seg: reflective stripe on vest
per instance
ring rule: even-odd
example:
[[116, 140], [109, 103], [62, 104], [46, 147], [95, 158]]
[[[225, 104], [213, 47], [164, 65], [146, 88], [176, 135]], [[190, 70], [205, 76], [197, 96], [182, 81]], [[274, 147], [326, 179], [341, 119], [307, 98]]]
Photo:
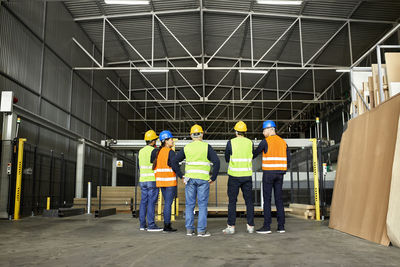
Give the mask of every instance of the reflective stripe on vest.
[[159, 187], [166, 187], [175, 186], [177, 185], [176, 176], [175, 172], [173, 171], [171, 167], [168, 166], [168, 161], [169, 153], [171, 149], [166, 147], [162, 147], [158, 154], [156, 166], [154, 171], [156, 180], [156, 186]]
[[239, 177], [252, 176], [252, 166], [253, 148], [253, 144], [251, 140], [245, 137], [236, 137], [231, 140], [232, 153], [229, 164], [228, 170], [228, 174], [234, 177]]
[[186, 162], [186, 165], [199, 165], [208, 166], [212, 164], [209, 162]]
[[155, 168], [154, 173], [173, 173], [172, 167], [171, 169], [156, 169]]
[[154, 171], [152, 170], [151, 155], [151, 154], [154, 149], [154, 147], [147, 145], [140, 150], [138, 155], [139, 163], [140, 174], [139, 177], [139, 182], [143, 182], [156, 181], [155, 178]]
[[187, 170], [185, 173], [189, 174], [196, 173], [204, 174], [209, 175], [209, 172], [208, 171], [200, 170]]
[[287, 171], [287, 145], [285, 141], [277, 135], [273, 135], [266, 138], [268, 146], [267, 154], [263, 152], [262, 165], [262, 169], [265, 171]]
[[211, 164], [207, 157], [208, 155], [208, 144], [202, 141], [197, 140], [188, 144], [184, 147], [184, 151], [186, 160], [185, 169], [185, 176], [191, 178], [196, 179], [209, 180], [210, 176]]
[[147, 165], [149, 166], [140, 166], [141, 171], [142, 169], [145, 170], [152, 169], [152, 165]]

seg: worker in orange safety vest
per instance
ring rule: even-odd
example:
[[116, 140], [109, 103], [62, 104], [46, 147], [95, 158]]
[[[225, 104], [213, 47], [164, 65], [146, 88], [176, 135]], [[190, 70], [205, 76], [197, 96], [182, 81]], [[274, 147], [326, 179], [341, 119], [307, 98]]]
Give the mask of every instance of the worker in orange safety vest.
[[276, 134], [276, 124], [272, 121], [268, 120], [263, 123], [263, 134], [265, 139], [261, 141], [259, 145], [253, 154], [253, 159], [262, 152], [262, 163], [263, 177], [262, 181], [263, 185], [264, 215], [264, 225], [259, 229], [256, 232], [260, 234], [271, 234], [271, 200], [272, 188], [274, 191], [275, 203], [277, 210], [277, 220], [278, 222], [277, 233], [285, 233], [285, 215], [282, 196], [283, 178], [290, 164], [290, 151], [285, 141]]

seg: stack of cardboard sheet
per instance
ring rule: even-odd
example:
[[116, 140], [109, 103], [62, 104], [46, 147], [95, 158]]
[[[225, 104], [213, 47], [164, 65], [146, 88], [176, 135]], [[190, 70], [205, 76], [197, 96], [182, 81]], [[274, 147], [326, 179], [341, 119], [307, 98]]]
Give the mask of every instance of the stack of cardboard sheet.
[[385, 57], [387, 69], [388, 91], [389, 97], [392, 97], [400, 93], [400, 53], [385, 53]]
[[393, 245], [400, 247], [400, 226], [399, 228], [400, 222], [400, 117], [399, 117], [397, 138], [394, 158], [392, 170], [392, 178], [390, 192], [389, 203], [387, 217], [387, 228], [388, 236], [391, 241]]
[[[348, 127], [342, 136], [331, 209], [330, 227], [386, 246], [390, 243], [387, 233], [388, 228], [399, 238], [400, 225], [399, 211], [400, 207], [399, 202], [400, 197], [398, 176], [399, 168], [393, 169], [393, 166], [398, 166], [398, 160], [394, 165], [395, 150], [397, 158], [396, 144], [398, 137], [398, 127], [400, 111], [400, 94], [386, 101], [370, 111], [349, 121]], [[391, 185], [393, 175], [397, 175], [393, 181], [395, 185]], [[389, 196], [390, 195], [390, 207], [388, 215]], [[388, 227], [386, 221], [387, 216], [389, 220]]]
[[373, 108], [377, 106], [383, 102], [400, 93], [400, 53], [385, 53], [385, 57], [386, 63], [381, 65], [381, 71], [383, 86], [383, 91], [384, 95], [382, 100], [379, 89], [380, 85], [378, 66], [377, 64], [372, 64], [372, 76], [366, 77], [362, 83], [362, 87], [357, 89], [358, 90], [354, 104], [357, 114], [360, 115]]

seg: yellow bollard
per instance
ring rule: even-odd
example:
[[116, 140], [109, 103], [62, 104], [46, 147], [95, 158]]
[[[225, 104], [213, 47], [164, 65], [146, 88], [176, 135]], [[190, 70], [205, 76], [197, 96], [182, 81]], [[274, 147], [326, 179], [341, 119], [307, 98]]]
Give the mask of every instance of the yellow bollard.
[[24, 138], [19, 138], [18, 153], [17, 171], [16, 184], [15, 199], [14, 216], [14, 220], [19, 220], [20, 204], [21, 196], [22, 176], [23, 158], [23, 154], [24, 142], [27, 140]]
[[179, 217], [179, 198], [176, 198], [176, 213], [175, 211], [177, 217], [178, 215]]
[[175, 199], [174, 199], [172, 204], [171, 215], [171, 221], [175, 221]]
[[162, 219], [162, 215], [161, 217], [162, 211], [162, 193], [160, 189], [159, 193], [158, 200], [157, 218], [157, 221], [161, 221]]
[[47, 205], [46, 210], [50, 210], [50, 197], [47, 197]]

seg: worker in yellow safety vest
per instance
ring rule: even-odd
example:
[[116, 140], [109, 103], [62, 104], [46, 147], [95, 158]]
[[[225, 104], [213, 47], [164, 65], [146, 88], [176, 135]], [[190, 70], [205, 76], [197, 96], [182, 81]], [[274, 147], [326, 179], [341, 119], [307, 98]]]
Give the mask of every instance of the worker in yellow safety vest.
[[[199, 211], [197, 229], [197, 236], [203, 237], [207, 237], [211, 235], [206, 229], [207, 227], [207, 210], [209, 195], [209, 191], [210, 185], [216, 180], [220, 166], [220, 162], [216, 153], [210, 145], [203, 141], [204, 132], [201, 126], [197, 124], [191, 127], [190, 134], [193, 141], [180, 150], [173, 161], [176, 169], [178, 169], [179, 163], [186, 159], [184, 180], [185, 186], [185, 224], [188, 236], [195, 236], [194, 219], [194, 210], [197, 196]], [[178, 177], [184, 177], [180, 170], [177, 173]], [[213, 168], [212, 174], [210, 178], [211, 164], [212, 162]]]
[[275, 203], [277, 210], [277, 220], [278, 222], [277, 233], [285, 233], [285, 215], [282, 194], [283, 178], [290, 164], [290, 151], [285, 141], [276, 134], [276, 124], [272, 121], [268, 120], [263, 123], [263, 134], [265, 139], [261, 141], [254, 153], [254, 158], [262, 152], [262, 163], [263, 177], [262, 181], [263, 185], [264, 215], [264, 225], [255, 232], [262, 234], [271, 234], [271, 200], [272, 188], [274, 191]]
[[[151, 156], [156, 150], [156, 142], [158, 138], [154, 130], [148, 130], [145, 134], [144, 139], [146, 143], [146, 146], [139, 150], [138, 158], [138, 162], [140, 174], [139, 179], [139, 183], [141, 191], [141, 198], [139, 214], [140, 230], [144, 231], [155, 232], [162, 231], [163, 229], [158, 227], [155, 223], [154, 217], [155, 215], [155, 205], [157, 200], [159, 189], [156, 185], [156, 181], [153, 169], [152, 170]], [[147, 215], [147, 224], [146, 224], [146, 213]]]
[[171, 206], [176, 195], [177, 189], [176, 172], [179, 170], [179, 166], [177, 169], [172, 165], [175, 155], [175, 151], [171, 149], [174, 145], [173, 136], [171, 132], [167, 130], [161, 132], [159, 138], [161, 142], [161, 147], [157, 150], [156, 154], [152, 156], [153, 168], [155, 175], [156, 182], [156, 186], [160, 188], [164, 199], [164, 207], [163, 211], [164, 219], [164, 225], [163, 232], [174, 232], [178, 230], [171, 227]]
[[228, 198], [229, 198], [227, 226], [222, 232], [226, 234], [235, 234], [236, 210], [237, 197], [240, 189], [241, 189], [246, 204], [247, 230], [248, 233], [254, 233], [254, 206], [252, 198], [252, 176], [253, 172], [252, 168], [253, 150], [253, 144], [251, 140], [245, 137], [245, 133], [247, 132], [247, 126], [242, 120], [236, 123], [234, 128], [236, 137], [228, 141], [225, 150], [225, 159], [228, 164], [229, 162], [228, 171]]

